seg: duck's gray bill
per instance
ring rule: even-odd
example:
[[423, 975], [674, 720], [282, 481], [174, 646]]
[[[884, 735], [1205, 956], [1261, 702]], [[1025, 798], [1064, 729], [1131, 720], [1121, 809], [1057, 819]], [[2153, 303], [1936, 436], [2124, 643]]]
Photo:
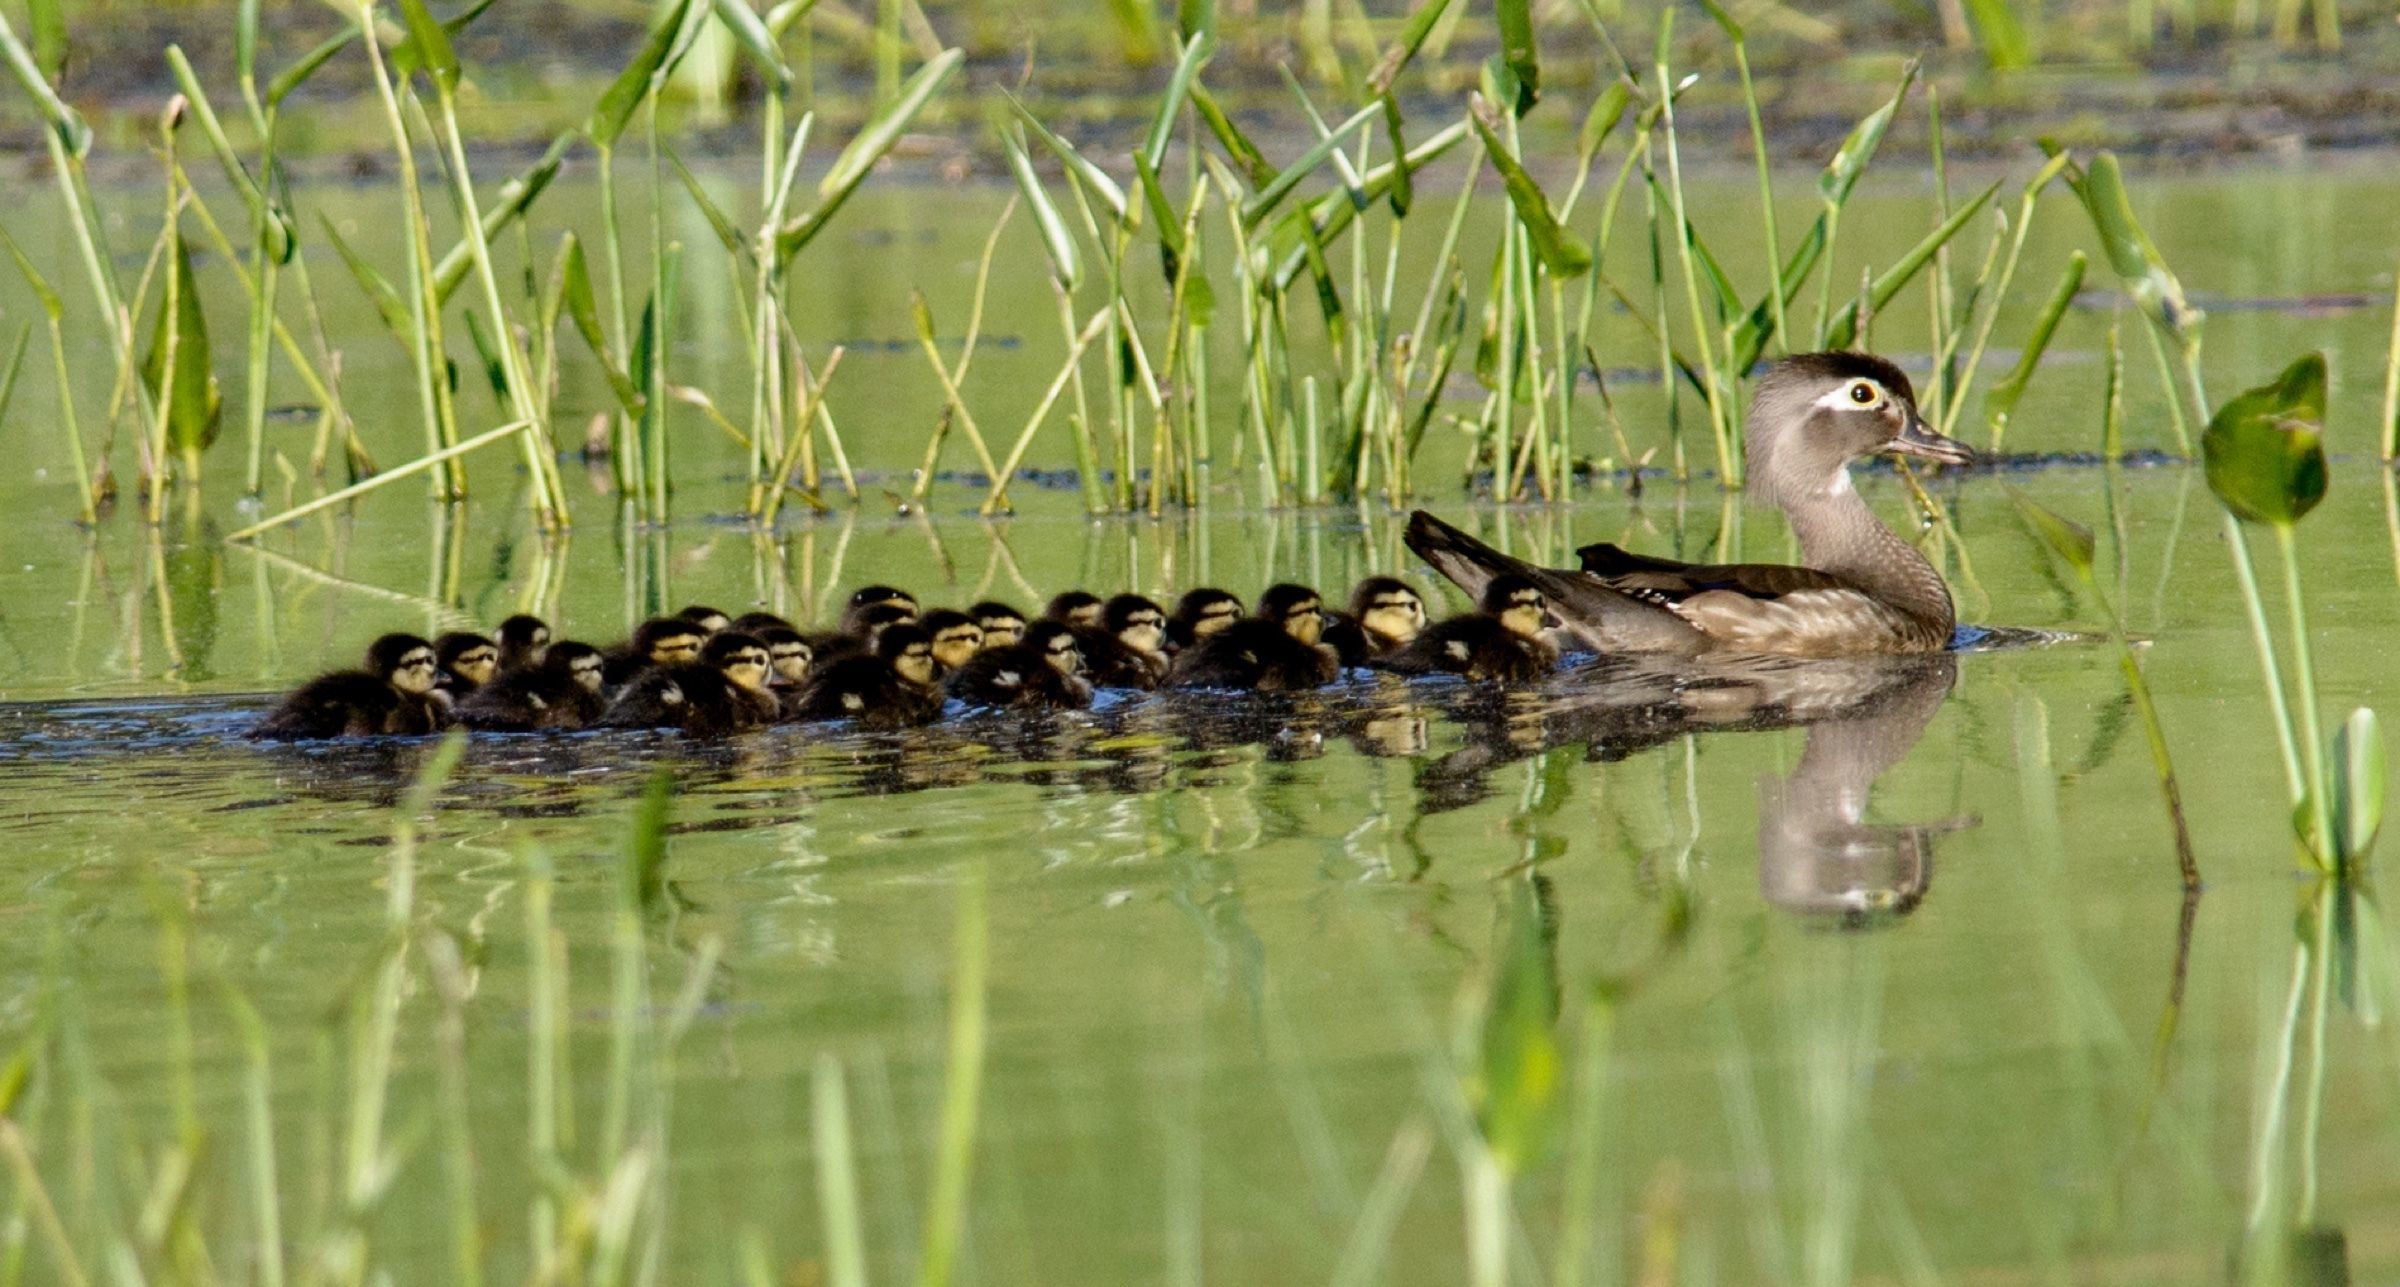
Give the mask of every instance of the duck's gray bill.
[[1887, 449], [1893, 453], [1919, 457], [1944, 463], [1964, 465], [1974, 462], [1974, 453], [1968, 446], [1933, 430], [1919, 417], [1912, 414], [1902, 432], [1888, 444]]

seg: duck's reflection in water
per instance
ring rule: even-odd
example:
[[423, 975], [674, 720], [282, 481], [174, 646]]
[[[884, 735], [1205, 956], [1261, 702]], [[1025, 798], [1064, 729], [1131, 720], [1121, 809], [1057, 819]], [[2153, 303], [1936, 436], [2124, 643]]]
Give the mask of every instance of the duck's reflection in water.
[[[1593, 659], [1533, 687], [1359, 675], [1306, 693], [1108, 695], [1090, 712], [959, 712], [933, 728], [884, 733], [784, 727], [712, 743], [638, 730], [568, 735], [479, 735], [471, 741], [441, 808], [504, 818], [570, 818], [618, 809], [664, 769], [688, 801], [677, 830], [750, 830], [804, 819], [826, 801], [1004, 784], [1061, 792], [1131, 795], [1295, 782], [1332, 749], [1414, 764], [1412, 809], [1420, 818], [1489, 801], [1494, 771], [1536, 755], [1579, 746], [1590, 761], [1608, 763], [1695, 734], [1806, 727], [1806, 745], [1795, 769], [1759, 791], [1759, 881], [1765, 900], [1794, 913], [1853, 924], [1908, 913], [1923, 900], [1931, 879], [1934, 838], [1970, 820], [1886, 827], [1863, 821], [1871, 785], [1917, 743], [1956, 680], [1953, 656], [1819, 660], [1742, 657]], [[0, 709], [0, 755], [32, 773], [84, 774], [105, 758], [155, 800], [180, 799], [217, 812], [337, 804], [341, 816], [315, 815], [308, 827], [340, 826], [352, 814], [368, 839], [432, 754], [433, 739], [374, 739], [268, 747], [237, 738], [246, 710], [221, 702]], [[227, 755], [245, 756], [266, 775], [223, 773]]]

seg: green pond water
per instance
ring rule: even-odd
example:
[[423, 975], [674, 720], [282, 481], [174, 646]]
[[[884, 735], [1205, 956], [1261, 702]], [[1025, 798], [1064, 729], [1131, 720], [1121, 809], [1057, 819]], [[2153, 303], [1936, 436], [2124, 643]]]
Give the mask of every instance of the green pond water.
[[[239, 547], [238, 443], [217, 448], [206, 493], [152, 533], [127, 513], [80, 531], [46, 381], [29, 378], [5, 427], [0, 591], [0, 1048], [41, 1050], [13, 1111], [26, 1163], [0, 1173], [0, 1271], [59, 1282], [47, 1210], [90, 1272], [260, 1278], [259, 1141], [274, 1162], [282, 1258], [295, 1276], [358, 1252], [398, 1282], [454, 1282], [462, 1223], [498, 1282], [533, 1271], [545, 1192], [634, 1228], [623, 1262], [667, 1282], [826, 1281], [847, 1227], [878, 1283], [915, 1276], [935, 1198], [957, 997], [981, 997], [981, 1077], [957, 1270], [971, 1282], [1463, 1282], [1469, 1271], [1475, 1024], [1520, 935], [1558, 983], [1556, 1116], [1515, 1183], [1502, 1233], [1520, 1280], [1641, 1281], [2211, 1281], [2237, 1273], [2400, 1277], [2400, 1049], [2389, 1023], [2400, 962], [2368, 890], [2322, 891], [2296, 865], [2269, 716], [2215, 506], [2194, 466], [2062, 467], [1937, 481], [1959, 539], [1942, 552], [1967, 622], [2057, 632], [2105, 628], [2104, 608], [2046, 561], [2001, 483], [2099, 530], [2101, 581], [2141, 635], [2206, 891], [2188, 903], [2148, 749], [2112, 647], [2075, 639], [1936, 659], [1678, 671], [1601, 659], [1506, 700], [1447, 686], [1349, 683], [1302, 701], [1136, 698], [1040, 726], [962, 719], [907, 738], [782, 730], [712, 747], [628, 735], [472, 744], [403, 865], [394, 816], [430, 745], [264, 748], [239, 739], [274, 690], [350, 658], [372, 635], [541, 611], [571, 636], [613, 638], [648, 610], [695, 600], [824, 620], [854, 586], [887, 580], [941, 604], [995, 595], [1031, 606], [1059, 589], [1349, 582], [1396, 569], [1433, 594], [1384, 510], [1261, 511], [1226, 443], [1206, 511], [1091, 522], [1071, 489], [1019, 485], [1017, 517], [981, 522], [963, 482], [906, 516], [879, 498], [760, 535], [733, 523], [740, 453], [697, 418], [679, 426], [676, 523], [632, 532], [581, 475], [571, 536], [533, 536], [507, 459], [479, 460], [471, 502], [431, 509], [413, 483]], [[2390, 644], [2400, 613], [2385, 479], [2371, 462], [2394, 248], [2361, 221], [2400, 197], [2386, 166], [2143, 177], [2143, 217], [2206, 307], [2211, 392], [2222, 397], [2318, 346], [2334, 361], [2333, 491], [2300, 535], [2327, 718], [2392, 700]], [[805, 264], [809, 342], [853, 344], [832, 397], [872, 492], [903, 485], [936, 404], [907, 319], [912, 284], [954, 337], [1001, 190], [872, 184]], [[1526, 553], [1561, 560], [1590, 540], [1709, 560], [1790, 556], [1782, 523], [1697, 482], [1497, 511], [1458, 490], [1456, 445], [1434, 444], [1423, 501]], [[1021, 220], [1005, 240], [971, 387], [986, 423], [1015, 425], [1061, 349], [1037, 244]], [[2073, 312], [2010, 433], [2024, 451], [2096, 449], [2108, 300]], [[363, 434], [396, 461], [416, 434], [402, 359], [329, 259], [316, 267]], [[694, 257], [681, 378], [723, 392], [746, 387], [721, 269]], [[409, 938], [382, 1113], [357, 1111], [396, 871], [406, 870]], [[618, 871], [645, 785], [663, 768], [675, 783], [661, 890], [621, 920]], [[1845, 245], [1888, 249], [1925, 226], [1924, 182], [1885, 176], [1844, 217]], [[2011, 345], [2083, 225], [2063, 204], [2043, 211], [1999, 346]], [[2147, 352], [2127, 312], [2132, 447], [2172, 445]], [[0, 217], [69, 281], [52, 204], [20, 188]], [[318, 196], [373, 244], [391, 194], [363, 187]], [[1659, 389], [1625, 376], [1619, 407], [1641, 440], [1658, 442]], [[567, 978], [558, 1044], [545, 1042], [535, 959]], [[1922, 354], [1920, 303], [1879, 321], [1879, 348]], [[567, 1122], [556, 1186], [534, 1164], [533, 1121]], [[1737, 175], [1702, 188], [1730, 231], [1750, 221]], [[1607, 319], [1603, 361], [1644, 366], [1638, 328]], [[353, 1175], [365, 1122], [381, 1121], [389, 1176]], [[1860, 486], [1887, 517], [1905, 511], [1898, 480], [1876, 472]], [[561, 403], [588, 416], [607, 393], [577, 367]], [[566, 181], [547, 217], [582, 220], [591, 190]], [[279, 421], [272, 446], [302, 461], [310, 427]], [[856, 1218], [827, 1203], [829, 1174], [854, 1177]], [[529, 916], [547, 904], [553, 949], [529, 943]], [[1055, 427], [1032, 463], [1072, 461]], [[95, 342], [83, 405], [107, 393]]]

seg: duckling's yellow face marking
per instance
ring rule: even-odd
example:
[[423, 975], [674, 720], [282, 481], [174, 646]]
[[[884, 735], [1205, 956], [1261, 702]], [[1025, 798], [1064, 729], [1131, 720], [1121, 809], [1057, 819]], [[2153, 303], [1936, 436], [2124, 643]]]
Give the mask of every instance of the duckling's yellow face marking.
[[722, 613], [709, 613], [696, 618], [692, 623], [705, 634], [713, 636], [726, 630], [730, 625], [730, 619]]
[[454, 672], [478, 685], [489, 682], [499, 666], [499, 655], [495, 646], [480, 645], [467, 650], [454, 659], [451, 667]]
[[1499, 617], [1504, 628], [1521, 637], [1532, 638], [1538, 636], [1550, 621], [1546, 597], [1537, 590], [1528, 589], [1513, 593]]
[[795, 684], [805, 681], [813, 661], [813, 651], [804, 643], [794, 641], [771, 645], [769, 652], [771, 664], [777, 679], [783, 682]]
[[926, 644], [910, 644], [893, 664], [897, 673], [910, 684], [922, 687], [931, 686], [936, 680], [936, 663], [931, 647]]
[[903, 601], [891, 601], [907, 608], [907, 615], [896, 615], [884, 620], [879, 620], [868, 626], [866, 639], [870, 649], [876, 645], [884, 631], [895, 625], [918, 623], [914, 604]]
[[700, 634], [696, 632], [686, 634], [682, 633], [667, 635], [655, 641], [650, 653], [652, 663], [662, 665], [688, 663], [698, 659], [702, 641]]
[[395, 666], [389, 681], [393, 687], [407, 693], [421, 695], [434, 690], [439, 666], [431, 648], [418, 648], [403, 654]]
[[1079, 605], [1066, 613], [1064, 620], [1069, 624], [1081, 627], [1095, 627], [1102, 624], [1104, 605], [1099, 602]]
[[1394, 644], [1405, 644], [1414, 640], [1422, 630], [1425, 622], [1425, 612], [1421, 599], [1411, 591], [1397, 590], [1375, 595], [1361, 620], [1362, 626], [1371, 633]]
[[961, 623], [942, 629], [934, 638], [932, 654], [944, 669], [957, 669], [984, 647], [985, 633], [981, 627], [970, 623]]
[[1085, 667], [1080, 649], [1071, 636], [1060, 635], [1050, 639], [1045, 648], [1045, 661], [1063, 676], [1073, 677], [1080, 674]]
[[766, 686], [770, 669], [770, 657], [764, 648], [744, 648], [726, 655], [720, 669], [728, 680], [743, 688], [755, 691], [761, 690]]
[[1312, 646], [1318, 643], [1322, 635], [1324, 623], [1320, 600], [1311, 599], [1302, 601], [1286, 611], [1283, 617], [1283, 625], [1287, 633], [1300, 642]]
[[1191, 630], [1195, 638], [1205, 638], [1226, 628], [1241, 618], [1242, 610], [1239, 604], [1231, 600], [1221, 600], [1210, 604], [1201, 610]]
[[1022, 618], [993, 616], [984, 618], [979, 625], [982, 631], [982, 649], [986, 651], [1011, 646], [1021, 641], [1027, 625]]
[[569, 676], [572, 682], [595, 694], [601, 692], [605, 681], [603, 660], [597, 656], [578, 658], [569, 663]]
[[1147, 653], [1157, 653], [1163, 648], [1165, 636], [1165, 618], [1163, 613], [1143, 608], [1131, 614], [1116, 635], [1120, 642], [1137, 651]]

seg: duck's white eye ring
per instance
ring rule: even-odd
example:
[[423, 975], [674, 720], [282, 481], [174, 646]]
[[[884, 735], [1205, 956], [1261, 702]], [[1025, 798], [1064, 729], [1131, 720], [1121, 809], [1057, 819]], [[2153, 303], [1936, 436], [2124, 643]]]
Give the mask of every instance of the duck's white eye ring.
[[1880, 393], [1871, 382], [1861, 380], [1851, 384], [1848, 391], [1850, 399], [1853, 403], [1863, 406], [1871, 405], [1879, 399]]

